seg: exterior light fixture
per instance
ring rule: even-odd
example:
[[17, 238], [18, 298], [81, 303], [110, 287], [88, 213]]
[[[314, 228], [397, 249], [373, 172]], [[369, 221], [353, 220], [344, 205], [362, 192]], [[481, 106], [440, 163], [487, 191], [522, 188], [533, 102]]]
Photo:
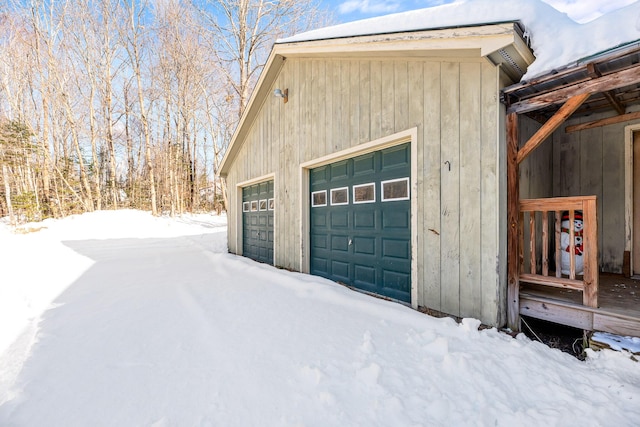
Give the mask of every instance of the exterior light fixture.
[[277, 97], [283, 98], [283, 102], [286, 103], [288, 102], [288, 89], [284, 89], [284, 91], [278, 88], [274, 90], [274, 96]]

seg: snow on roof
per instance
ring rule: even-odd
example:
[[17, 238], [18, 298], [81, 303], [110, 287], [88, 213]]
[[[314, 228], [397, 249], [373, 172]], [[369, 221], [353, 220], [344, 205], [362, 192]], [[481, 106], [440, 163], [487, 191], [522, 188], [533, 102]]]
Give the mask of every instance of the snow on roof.
[[523, 24], [536, 58], [524, 77], [529, 78], [573, 63], [581, 59], [640, 39], [640, 1], [605, 15], [591, 22], [580, 24], [540, 0], [463, 0], [456, 3], [377, 17], [323, 28], [298, 34], [288, 38], [278, 40], [277, 43], [286, 43], [422, 30], [454, 27], [471, 26], [496, 23], [518, 21]]

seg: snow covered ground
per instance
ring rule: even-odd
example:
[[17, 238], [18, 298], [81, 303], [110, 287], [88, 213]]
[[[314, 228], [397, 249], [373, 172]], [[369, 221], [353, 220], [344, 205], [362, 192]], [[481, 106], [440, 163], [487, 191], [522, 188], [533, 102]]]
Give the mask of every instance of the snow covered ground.
[[30, 225], [32, 232], [17, 235], [0, 223], [0, 426], [472, 426], [637, 425], [640, 415], [640, 364], [630, 360], [627, 354], [609, 351], [590, 353], [586, 363], [521, 336], [514, 339], [493, 329], [478, 331], [477, 320], [465, 319], [461, 324], [421, 314], [401, 305], [365, 296], [324, 279], [280, 270], [227, 254], [225, 217], [202, 215], [176, 219], [156, 218], [139, 211], [109, 211]]

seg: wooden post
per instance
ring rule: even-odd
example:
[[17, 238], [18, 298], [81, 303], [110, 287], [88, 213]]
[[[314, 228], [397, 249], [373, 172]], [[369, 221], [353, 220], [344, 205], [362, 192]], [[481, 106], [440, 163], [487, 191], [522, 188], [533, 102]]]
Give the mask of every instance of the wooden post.
[[537, 274], [537, 267], [536, 244], [536, 237], [535, 211], [531, 211], [529, 214], [529, 230], [530, 238], [529, 236], [530, 256], [530, 274]]
[[519, 207], [519, 169], [517, 160], [518, 156], [518, 116], [515, 112], [507, 115], [506, 123], [507, 129], [507, 205], [508, 224], [507, 237], [508, 242], [507, 249], [507, 325], [512, 331], [520, 331], [519, 304], [519, 224], [520, 220]]
[[549, 276], [549, 257], [548, 253], [549, 249], [549, 235], [548, 231], [549, 225], [548, 221], [549, 213], [546, 211], [542, 211], [542, 276]]
[[559, 278], [562, 276], [561, 271], [561, 219], [562, 211], [555, 211], [555, 263], [556, 277]]
[[583, 204], [583, 227], [583, 240], [584, 250], [583, 254], [584, 260], [584, 274], [583, 279], [584, 283], [583, 298], [583, 304], [587, 306], [597, 308], [598, 304], [599, 270], [598, 267], [598, 245], [597, 212], [596, 197], [594, 196], [585, 200]]
[[[569, 249], [570, 271], [569, 277], [572, 281], [576, 279], [575, 258], [575, 252], [576, 254], [575, 245], [575, 212], [573, 209], [569, 211]], [[584, 211], [583, 213], [583, 219], [584, 217]]]

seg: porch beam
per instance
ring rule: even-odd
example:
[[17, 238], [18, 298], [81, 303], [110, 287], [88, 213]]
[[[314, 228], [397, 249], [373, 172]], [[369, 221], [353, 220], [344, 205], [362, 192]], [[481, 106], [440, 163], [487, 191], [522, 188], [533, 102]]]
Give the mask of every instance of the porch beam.
[[[612, 107], [617, 111], [618, 115], [623, 115], [626, 111], [625, 107], [618, 101], [613, 90], [609, 90], [602, 93]], [[601, 78], [602, 75], [596, 63], [588, 63], [587, 68], [588, 74], [593, 78]]]
[[606, 91], [608, 92], [603, 92], [603, 96], [607, 99], [610, 104], [616, 111], [619, 115], [624, 115], [626, 111], [626, 107], [616, 98], [614, 91]]
[[622, 115], [580, 124], [576, 125], [568, 126], [565, 128], [565, 132], [569, 133], [589, 129], [601, 127], [609, 125], [637, 119], [640, 119], [640, 112], [635, 112]]
[[507, 131], [507, 212], [508, 217], [507, 244], [507, 326], [513, 331], [520, 331], [519, 298], [519, 204], [519, 168], [517, 160], [518, 154], [518, 116], [515, 112], [507, 115], [506, 123]]
[[640, 83], [640, 64], [630, 68], [588, 80], [563, 88], [544, 93], [518, 102], [515, 102], [509, 106], [507, 112], [520, 114], [540, 109], [555, 104], [559, 104], [571, 98], [583, 93], [596, 93], [607, 92], [615, 89]]
[[543, 142], [583, 104], [589, 97], [591, 93], [582, 93], [571, 98], [535, 133], [517, 153], [517, 163], [520, 163]]

